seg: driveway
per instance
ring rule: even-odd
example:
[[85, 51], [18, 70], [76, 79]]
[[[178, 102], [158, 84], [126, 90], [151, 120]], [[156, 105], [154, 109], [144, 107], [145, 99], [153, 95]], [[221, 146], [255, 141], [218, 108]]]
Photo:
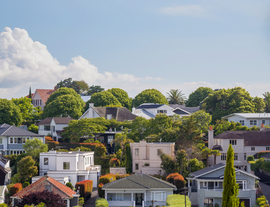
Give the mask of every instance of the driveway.
[[84, 205], [84, 207], [95, 207], [95, 200], [99, 197], [98, 194], [97, 188], [93, 188], [92, 195], [90, 199], [88, 199]]

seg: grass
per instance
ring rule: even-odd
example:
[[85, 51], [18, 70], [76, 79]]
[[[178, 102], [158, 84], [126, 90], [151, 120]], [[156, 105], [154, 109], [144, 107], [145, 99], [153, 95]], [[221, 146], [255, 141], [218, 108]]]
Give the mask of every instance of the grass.
[[[185, 197], [184, 195], [174, 194], [173, 195], [169, 195], [167, 196], [166, 205], [170, 207], [185, 207]], [[186, 198], [186, 205], [187, 207], [191, 207], [191, 203], [187, 195]]]

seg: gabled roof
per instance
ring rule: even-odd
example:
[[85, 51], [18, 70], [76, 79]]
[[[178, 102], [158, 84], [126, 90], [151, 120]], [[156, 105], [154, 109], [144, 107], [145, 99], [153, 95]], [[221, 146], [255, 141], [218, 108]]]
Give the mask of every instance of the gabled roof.
[[22, 198], [27, 195], [33, 192], [37, 192], [44, 191], [45, 189], [45, 185], [51, 185], [52, 187], [52, 192], [59, 195], [62, 199], [70, 199], [77, 193], [65, 185], [46, 175], [44, 176], [35, 182], [18, 192], [11, 197], [18, 198]]
[[53, 118], [55, 122], [57, 124], [67, 124], [72, 120], [74, 119], [70, 117], [49, 117], [47, 118], [46, 118], [38, 123], [38, 125], [49, 125], [51, 122]]
[[219, 169], [224, 168], [226, 165], [222, 163], [218, 163], [218, 164], [211, 166], [205, 168], [191, 173], [190, 175], [196, 177], [203, 176], [201, 175], [207, 174], [213, 171], [215, 171]]
[[239, 116], [245, 118], [259, 118], [263, 119], [264, 118], [269, 118], [270, 120], [270, 113], [235, 113], [222, 117], [222, 119], [226, 119], [233, 116]]
[[0, 154], [0, 162], [3, 162], [1, 163], [5, 164], [10, 160], [4, 156]]
[[270, 130], [264, 130], [260, 131], [227, 131], [214, 137], [214, 139], [244, 139], [244, 146], [270, 146]]
[[189, 115], [190, 113], [186, 111], [185, 110], [180, 108], [177, 108], [173, 110], [173, 112], [179, 115]]
[[135, 109], [155, 109], [160, 107], [164, 105], [167, 105], [165, 104], [159, 104], [149, 103], [146, 103], [142, 104]]
[[121, 179], [115, 181], [110, 183], [105, 184], [102, 189], [106, 190], [115, 189], [144, 189], [142, 190], [151, 189], [175, 189], [177, 188], [173, 185], [167, 182], [156, 178], [145, 174], [137, 173]]
[[[46, 104], [47, 101], [49, 97], [53, 92], [54, 94], [54, 89], [36, 89], [35, 94], [34, 92], [34, 96], [36, 93], [39, 93], [39, 95], [41, 98], [43, 103]], [[33, 99], [33, 96], [32, 97]]]
[[43, 135], [40, 135], [23, 129], [13, 126], [6, 124], [1, 124], [0, 127], [0, 136], [28, 136], [43, 137]]
[[169, 104], [169, 106], [173, 108], [174, 109], [175, 109], [179, 108], [184, 110], [191, 114], [192, 113], [193, 113], [200, 110], [200, 106], [194, 107], [186, 107], [185, 105], [173, 104]]

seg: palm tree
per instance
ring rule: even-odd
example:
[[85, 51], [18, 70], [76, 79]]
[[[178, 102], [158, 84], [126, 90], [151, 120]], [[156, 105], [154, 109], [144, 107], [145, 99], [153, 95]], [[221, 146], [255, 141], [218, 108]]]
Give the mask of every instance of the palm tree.
[[265, 112], [269, 113], [270, 111], [270, 93], [269, 92], [265, 92], [263, 95], [264, 97], [266, 107], [265, 108]]
[[168, 96], [167, 99], [168, 100], [170, 104], [184, 104], [186, 99], [185, 95], [183, 94], [181, 90], [176, 89], [172, 89], [168, 92], [167, 93]]

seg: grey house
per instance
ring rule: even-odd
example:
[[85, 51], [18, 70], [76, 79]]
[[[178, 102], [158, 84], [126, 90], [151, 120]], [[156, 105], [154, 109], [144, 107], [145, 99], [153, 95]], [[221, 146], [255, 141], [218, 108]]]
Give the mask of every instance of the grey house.
[[17, 154], [21, 154], [24, 152], [23, 145], [26, 141], [27, 140], [36, 138], [42, 140], [44, 144], [45, 142], [45, 136], [34, 133], [17, 127], [6, 124], [1, 124], [0, 127], [0, 152], [3, 155]]
[[[220, 207], [222, 203], [223, 182], [224, 176], [225, 164], [219, 162], [219, 164], [205, 168], [201, 170], [191, 173], [189, 178], [186, 178], [190, 181], [188, 186], [189, 192], [188, 190], [189, 197], [193, 205], [197, 205], [199, 207], [213, 207], [217, 203]], [[245, 201], [245, 207], [249, 207], [253, 206], [256, 202], [256, 198], [255, 179], [260, 179], [252, 174], [248, 172], [240, 170], [235, 167], [236, 175], [236, 180], [239, 185], [239, 196], [240, 202]]]

